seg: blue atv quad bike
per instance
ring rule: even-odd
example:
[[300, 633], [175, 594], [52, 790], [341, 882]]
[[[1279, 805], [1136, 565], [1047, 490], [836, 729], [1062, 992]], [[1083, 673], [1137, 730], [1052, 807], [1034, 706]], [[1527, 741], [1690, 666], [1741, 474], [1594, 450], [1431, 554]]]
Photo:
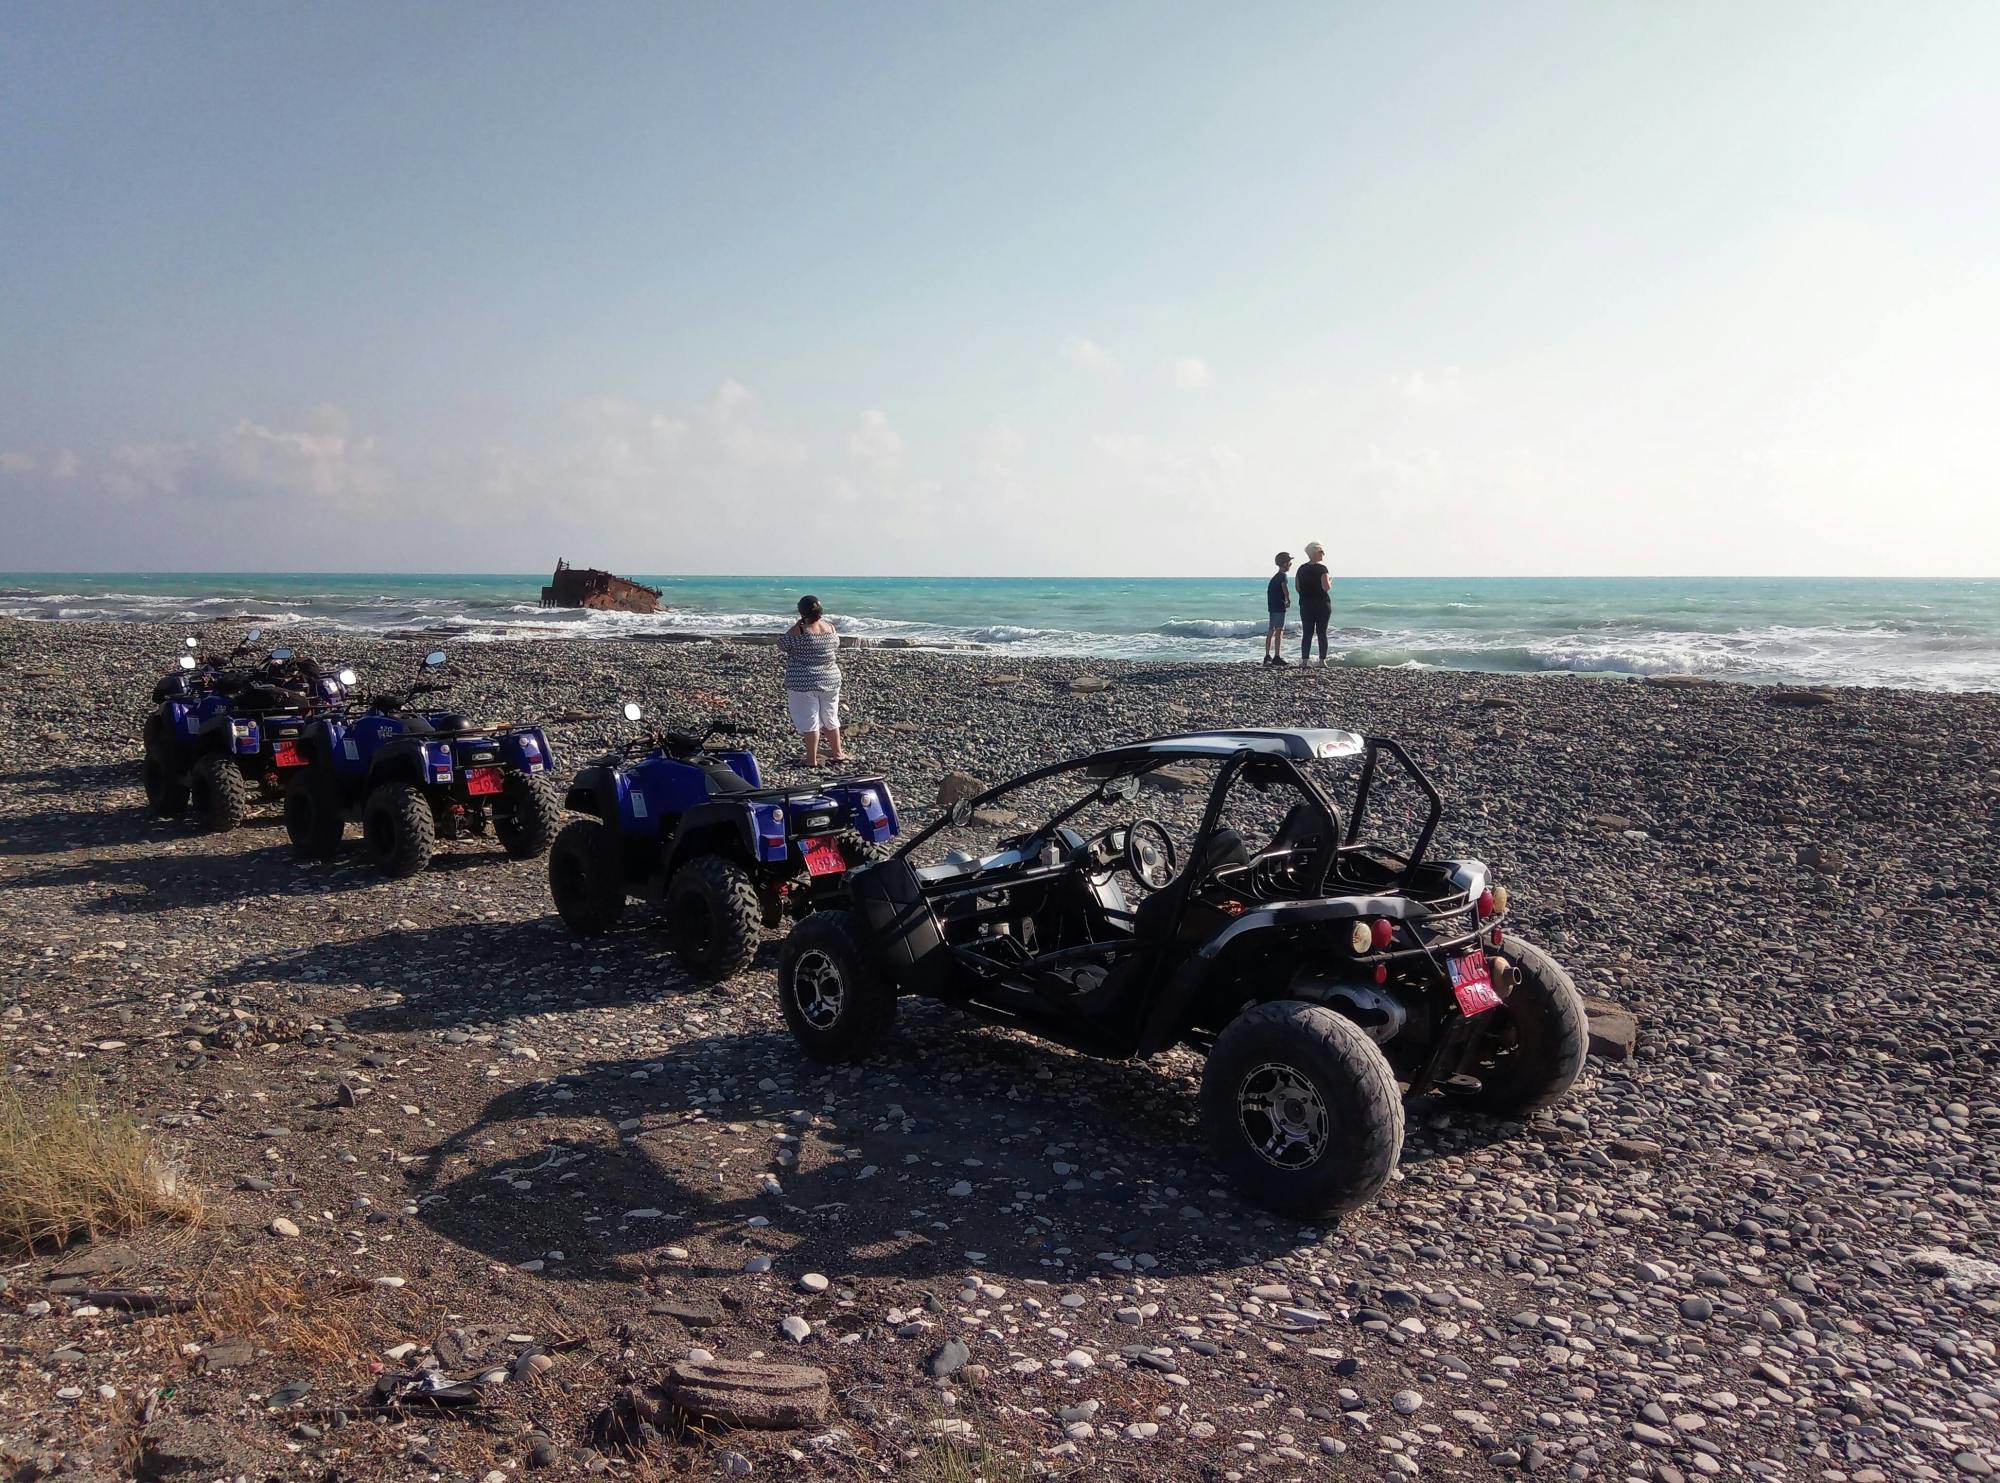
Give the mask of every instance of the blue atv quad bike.
[[[507, 725], [475, 726], [458, 714], [418, 710], [417, 699], [450, 687], [420, 678], [404, 690], [371, 696], [366, 712], [321, 718], [306, 729], [298, 744], [306, 763], [287, 785], [284, 823], [298, 858], [326, 859], [338, 852], [348, 822], [361, 824], [365, 857], [391, 877], [408, 877], [426, 868], [439, 838], [456, 839], [492, 831], [510, 857], [529, 858], [546, 853], [561, 821], [561, 795], [552, 773], [552, 751], [540, 727]], [[426, 672], [446, 663], [444, 651], [433, 651], [422, 661]]]
[[144, 725], [143, 780], [150, 809], [163, 818], [191, 815], [202, 827], [216, 831], [233, 830], [244, 821], [255, 795], [271, 801], [282, 796], [285, 770], [299, 764], [295, 741], [312, 718], [343, 706], [355, 677], [351, 668], [331, 672], [285, 648], [273, 648], [261, 660], [251, 656], [262, 631], [254, 628], [227, 654], [197, 658], [198, 640], [190, 636], [178, 667], [153, 687], [155, 707]]
[[[711, 738], [753, 734], [732, 722], [716, 720], [700, 735], [669, 731], [642, 736], [579, 771], [564, 800], [570, 810], [591, 816], [565, 825], [550, 851], [550, 890], [563, 920], [580, 935], [602, 934], [618, 924], [630, 896], [661, 905], [671, 945], [689, 974], [717, 982], [749, 966], [764, 928], [807, 914], [848, 869], [881, 857], [898, 824], [889, 788], [881, 777], [850, 777], [802, 788], [765, 788], [752, 751], [708, 744]], [[626, 719], [641, 720], [640, 707], [627, 703]]]

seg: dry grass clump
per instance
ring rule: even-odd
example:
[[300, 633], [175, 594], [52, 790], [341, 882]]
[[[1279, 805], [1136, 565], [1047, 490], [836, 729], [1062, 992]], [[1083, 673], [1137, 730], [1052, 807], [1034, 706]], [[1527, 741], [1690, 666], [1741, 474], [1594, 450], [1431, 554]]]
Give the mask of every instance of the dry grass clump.
[[91, 1090], [74, 1079], [54, 1084], [27, 1086], [0, 1076], [0, 1249], [25, 1250], [60, 1245], [81, 1236], [96, 1237], [130, 1231], [156, 1218], [194, 1221], [201, 1212], [200, 1199], [145, 1131], [125, 1113], [99, 1106]]
[[308, 1361], [343, 1370], [356, 1370], [366, 1349], [350, 1313], [355, 1291], [351, 1286], [326, 1282], [316, 1283], [282, 1267], [261, 1265], [240, 1269], [212, 1270], [199, 1281], [194, 1315], [216, 1336], [241, 1336], [298, 1361]]

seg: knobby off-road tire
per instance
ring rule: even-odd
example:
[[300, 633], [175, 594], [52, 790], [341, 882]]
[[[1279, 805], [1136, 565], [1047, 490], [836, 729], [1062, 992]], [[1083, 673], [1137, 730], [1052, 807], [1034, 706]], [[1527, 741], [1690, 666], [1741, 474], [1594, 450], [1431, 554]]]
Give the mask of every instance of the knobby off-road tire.
[[156, 717], [147, 722], [144, 734], [144, 755], [142, 763], [142, 778], [149, 809], [159, 818], [176, 818], [186, 812], [190, 790], [177, 779], [171, 739], [163, 722]]
[[610, 827], [595, 819], [581, 819], [570, 822], [557, 834], [549, 852], [549, 877], [551, 894], [560, 917], [571, 930], [583, 936], [599, 935], [614, 928], [624, 912], [627, 896], [618, 837]]
[[747, 967], [754, 958], [760, 939], [762, 905], [747, 873], [737, 863], [715, 854], [694, 857], [677, 870], [667, 885], [664, 904], [669, 941], [689, 975], [708, 981], [725, 980]]
[[494, 832], [506, 853], [513, 858], [534, 858], [549, 852], [562, 824], [563, 808], [562, 793], [551, 774], [516, 774], [507, 779], [503, 796], [506, 812], [495, 810], [493, 821]]
[[435, 849], [435, 822], [429, 801], [421, 789], [408, 784], [386, 783], [378, 785], [369, 795], [362, 815], [364, 850], [370, 861], [392, 878], [406, 878], [425, 870]]
[[345, 825], [332, 789], [316, 768], [308, 767], [304, 774], [287, 784], [283, 812], [285, 827], [296, 858], [304, 860], [324, 860], [336, 855], [344, 838]]
[[868, 959], [859, 922], [849, 910], [831, 909], [812, 913], [793, 928], [781, 948], [776, 979], [781, 1008], [793, 1036], [807, 1056], [822, 1062], [841, 1062], [863, 1058], [879, 1045], [894, 1021], [897, 994]]
[[190, 791], [191, 807], [196, 820], [203, 828], [212, 832], [227, 832], [238, 828], [247, 816], [250, 804], [249, 786], [232, 755], [212, 751], [200, 759], [193, 770]]
[[1305, 1219], [1331, 1219], [1351, 1211], [1374, 1197], [1391, 1177], [1400, 1156], [1404, 1131], [1402, 1100], [1392, 1069], [1378, 1046], [1357, 1026], [1330, 1009], [1297, 1001], [1276, 1001], [1251, 1008], [1224, 1028], [1208, 1055], [1201, 1086], [1203, 1118], [1216, 1161], [1251, 1201], [1278, 1212]]
[[891, 851], [887, 845], [868, 841], [856, 829], [841, 830], [835, 839], [849, 870], [865, 865], [878, 863], [889, 858]]
[[1509, 934], [1503, 953], [1517, 963], [1521, 976], [1503, 1007], [1487, 1012], [1496, 1019], [1487, 1045], [1474, 1068], [1482, 1087], [1470, 1100], [1480, 1109], [1503, 1116], [1516, 1116], [1555, 1104], [1569, 1089], [1583, 1070], [1589, 1047], [1588, 1017], [1571, 976], [1548, 954], [1523, 938]]

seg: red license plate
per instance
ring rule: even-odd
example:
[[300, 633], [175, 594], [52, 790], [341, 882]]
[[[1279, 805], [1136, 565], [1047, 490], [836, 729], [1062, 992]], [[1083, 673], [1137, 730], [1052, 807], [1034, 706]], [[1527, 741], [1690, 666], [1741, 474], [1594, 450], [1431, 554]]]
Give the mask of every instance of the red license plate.
[[471, 769], [466, 774], [466, 785], [468, 794], [476, 796], [483, 795], [496, 795], [502, 793], [504, 785], [501, 768], [493, 767]]
[[1498, 1007], [1502, 1002], [1492, 985], [1489, 968], [1483, 951], [1477, 950], [1446, 961], [1453, 989], [1462, 1014], [1468, 1018]]
[[835, 839], [822, 837], [805, 840], [802, 845], [805, 862], [810, 875], [816, 877], [844, 873], [847, 868], [847, 863]]
[[276, 767], [289, 767], [307, 765], [309, 759], [301, 753], [297, 741], [282, 740], [274, 742], [273, 759]]

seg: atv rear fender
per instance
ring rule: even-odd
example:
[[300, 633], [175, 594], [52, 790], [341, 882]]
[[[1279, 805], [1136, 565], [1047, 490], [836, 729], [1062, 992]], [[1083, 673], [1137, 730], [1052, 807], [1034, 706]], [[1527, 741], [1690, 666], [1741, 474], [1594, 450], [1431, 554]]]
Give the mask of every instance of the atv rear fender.
[[[429, 743], [421, 736], [396, 737], [375, 750], [368, 771], [368, 783], [371, 788], [384, 783], [401, 783], [423, 788], [431, 782], [437, 771], [436, 763], [442, 761], [442, 774], [436, 781], [449, 782], [452, 775], [449, 743]], [[430, 754], [433, 747], [438, 755], [434, 758]]]
[[726, 854], [749, 865], [760, 860], [759, 841], [753, 827], [751, 811], [739, 805], [718, 802], [700, 805], [683, 813], [665, 844], [663, 854], [665, 869], [669, 875], [690, 857], [706, 854]]
[[566, 791], [564, 805], [568, 810], [593, 816], [614, 829], [623, 832], [619, 815], [617, 772], [614, 768], [602, 765], [591, 765], [580, 770]]

